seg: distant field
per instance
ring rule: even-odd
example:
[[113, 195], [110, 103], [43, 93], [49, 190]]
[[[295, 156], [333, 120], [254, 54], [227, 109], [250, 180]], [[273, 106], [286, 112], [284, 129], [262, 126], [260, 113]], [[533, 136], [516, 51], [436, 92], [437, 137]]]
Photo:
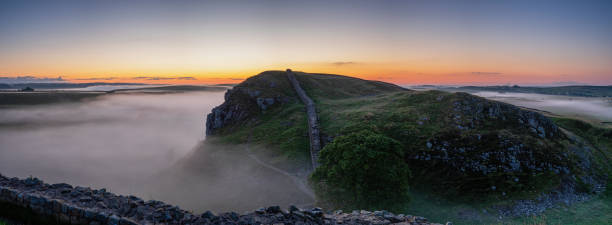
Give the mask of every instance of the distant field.
[[115, 92], [120, 92], [141, 91], [173, 91], [177, 92], [188, 91], [223, 91], [228, 89], [228, 87], [222, 86], [206, 86], [186, 85], [172, 85], [172, 86], [150, 87], [127, 89], [118, 90]]
[[215, 92], [227, 90], [227, 87], [219, 86], [205, 86], [183, 85], [177, 85], [175, 86], [149, 87], [116, 90], [112, 91], [77, 91], [51, 90], [29, 92], [9, 91], [0, 91], [0, 107], [4, 106], [21, 105], [35, 105], [57, 103], [77, 102], [89, 100], [105, 95], [118, 94], [131, 94], [138, 93], [155, 94], [202, 91], [211, 91]]
[[53, 92], [0, 92], [0, 106], [21, 105], [35, 105], [55, 103], [70, 102], [76, 102], [94, 98], [103, 95], [107, 92]]

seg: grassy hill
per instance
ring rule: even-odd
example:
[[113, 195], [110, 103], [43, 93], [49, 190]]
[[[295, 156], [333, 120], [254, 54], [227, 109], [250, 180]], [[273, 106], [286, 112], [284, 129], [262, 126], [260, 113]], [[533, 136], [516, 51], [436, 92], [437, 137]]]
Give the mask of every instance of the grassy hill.
[[[450, 205], [468, 204], [473, 212], [479, 207], [491, 207], [501, 203], [510, 208], [513, 200], [535, 198], [551, 191], [561, 192], [571, 189], [571, 194], [594, 191], [594, 187], [606, 182], [609, 171], [605, 169], [607, 165], [601, 154], [593, 154], [588, 145], [571, 138], [556, 125], [562, 121], [554, 121], [538, 113], [522, 109], [509, 104], [493, 101], [464, 93], [450, 93], [438, 91], [411, 91], [392, 84], [335, 75], [296, 72], [296, 77], [317, 106], [324, 145], [330, 143], [337, 137], [365, 130], [369, 130], [400, 142], [405, 156], [404, 161], [410, 168], [413, 175], [410, 181], [414, 193], [433, 196], [441, 201], [453, 201]], [[226, 93], [225, 103], [218, 107], [208, 116], [207, 133], [223, 143], [251, 143], [265, 146], [267, 150], [261, 153], [272, 157], [271, 163], [290, 170], [309, 166], [307, 123], [303, 106], [294, 92], [283, 71], [267, 71], [248, 79]], [[421, 203], [428, 202], [419, 196], [414, 200]], [[440, 209], [450, 214], [459, 213], [453, 210]], [[350, 209], [350, 205], [339, 207]], [[586, 136], [590, 133], [577, 133]], [[476, 201], [479, 206], [474, 208]]]
[[[267, 71], [255, 76], [251, 77], [235, 87], [226, 94], [225, 103], [219, 107], [227, 112], [231, 111], [232, 107], [239, 108], [238, 112], [234, 111], [221, 128], [208, 128], [207, 132], [213, 131], [221, 141], [227, 143], [249, 143], [265, 146], [271, 151], [266, 153], [268, 156], [277, 159], [271, 162], [288, 169], [307, 166], [310, 159], [305, 110], [288, 80], [284, 71]], [[338, 99], [373, 96], [379, 94], [406, 90], [398, 86], [381, 82], [373, 82], [355, 78], [337, 75], [296, 73], [296, 77], [311, 96], [326, 96], [327, 98]], [[257, 103], [257, 99], [273, 99], [274, 103], [264, 109]], [[309, 91], [316, 91], [314, 95]], [[314, 98], [316, 102], [319, 98]]]

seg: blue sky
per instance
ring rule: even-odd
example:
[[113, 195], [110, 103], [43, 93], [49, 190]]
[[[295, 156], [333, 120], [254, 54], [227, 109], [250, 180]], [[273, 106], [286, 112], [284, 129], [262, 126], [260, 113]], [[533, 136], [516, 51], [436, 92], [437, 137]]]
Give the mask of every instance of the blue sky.
[[62, 76], [68, 79], [150, 76], [193, 76], [204, 82], [215, 82], [211, 78], [242, 78], [267, 69], [294, 68], [305, 71], [339, 73], [400, 83], [505, 83], [517, 80], [523, 83], [554, 82], [612, 83], [612, 13], [612, 1], [4, 1], [0, 13], [0, 76]]

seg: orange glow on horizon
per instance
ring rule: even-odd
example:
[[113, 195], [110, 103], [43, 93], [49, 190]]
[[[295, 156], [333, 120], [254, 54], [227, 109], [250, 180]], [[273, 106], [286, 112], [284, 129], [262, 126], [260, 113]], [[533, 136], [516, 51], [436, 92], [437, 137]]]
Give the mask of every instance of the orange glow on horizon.
[[[188, 71], [171, 73], [166, 71], [154, 72], [156, 71], [140, 72], [127, 71], [109, 72], [103, 71], [99, 72], [43, 73], [36, 73], [35, 77], [55, 77], [61, 76], [63, 80], [75, 83], [97, 82], [112, 83], [176, 84], [188, 84], [192, 85], [207, 84], [220, 84], [239, 83], [248, 78], [268, 70], [284, 70], [288, 68], [309, 73], [322, 73], [344, 75], [370, 80], [377, 80], [402, 85], [418, 85], [422, 84], [443, 85], [494, 85], [517, 84], [541, 84], [567, 82], [578, 82], [563, 75], [552, 73], [542, 73], [534, 74], [518, 71], [483, 70], [460, 68], [451, 68], [437, 67], [433, 65], [422, 65], [418, 67], [407, 68], [389, 63], [369, 63], [348, 62], [335, 64], [315, 63], [291, 64], [268, 66], [256, 69], [240, 69], [225, 71], [215, 71], [199, 73], [195, 71]], [[600, 76], [584, 76], [580, 82], [606, 85], [610, 81], [606, 75]], [[16, 75], [0, 74], [6, 77], [31, 76], [32, 73]]]

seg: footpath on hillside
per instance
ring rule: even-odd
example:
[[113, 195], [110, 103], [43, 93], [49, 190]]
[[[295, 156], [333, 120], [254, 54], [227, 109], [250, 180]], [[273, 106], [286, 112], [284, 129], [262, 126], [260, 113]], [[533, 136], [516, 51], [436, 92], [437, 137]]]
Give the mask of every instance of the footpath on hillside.
[[260, 165], [271, 170], [283, 175], [289, 178], [296, 186], [299, 190], [312, 199], [312, 202], [307, 203], [297, 206], [300, 207], [310, 207], [314, 206], [316, 198], [314, 192], [309, 187], [307, 183], [307, 178], [302, 178], [289, 172], [279, 168], [266, 162], [262, 160], [255, 154], [250, 150], [250, 145], [251, 135], [249, 132], [249, 135], [245, 151], [246, 149], [247, 156]]

